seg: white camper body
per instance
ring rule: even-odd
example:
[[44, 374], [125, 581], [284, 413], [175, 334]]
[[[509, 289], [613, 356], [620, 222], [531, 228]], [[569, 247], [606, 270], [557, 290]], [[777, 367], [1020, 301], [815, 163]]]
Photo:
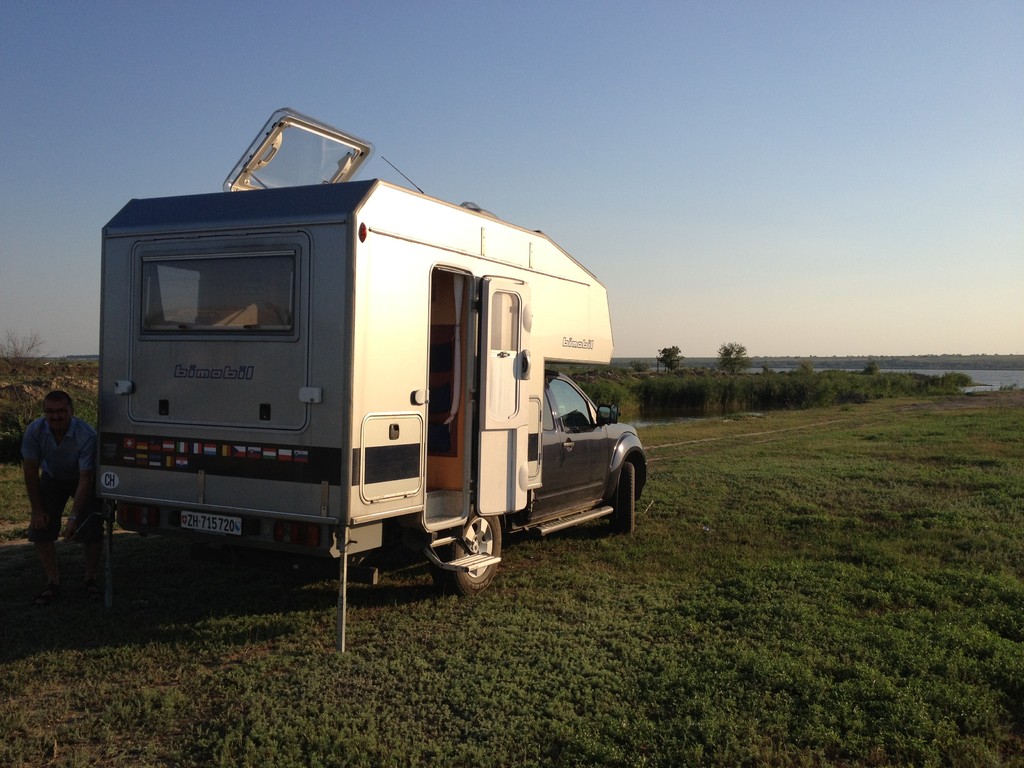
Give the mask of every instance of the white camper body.
[[395, 519], [434, 538], [471, 520], [523, 510], [544, 476], [539, 444], [545, 361], [608, 363], [612, 339], [605, 286], [544, 235], [377, 180], [245, 192], [131, 201], [107, 224], [103, 237], [99, 480], [101, 494], [118, 503], [118, 521], [127, 529], [181, 533], [206, 542], [339, 555], [379, 547], [383, 522]]
[[[646, 480], [646, 458], [634, 429], [617, 423], [617, 407], [595, 406], [569, 378], [544, 370], [545, 362], [609, 363], [613, 348], [606, 289], [595, 277], [543, 234], [511, 225], [469, 204], [457, 206], [381, 181], [349, 180], [373, 149], [369, 144], [288, 109], [275, 113], [228, 176], [223, 193], [130, 201], [103, 231], [98, 488], [123, 528], [140, 532], [180, 535], [216, 548], [253, 548], [342, 558], [338, 645], [343, 650], [348, 555], [374, 550], [395, 538], [420, 548], [446, 584], [465, 594], [479, 592], [493, 579], [505, 526], [547, 533], [609, 515], [613, 531], [633, 531], [636, 501]], [[108, 606], [111, 599], [110, 526], [108, 530]]]

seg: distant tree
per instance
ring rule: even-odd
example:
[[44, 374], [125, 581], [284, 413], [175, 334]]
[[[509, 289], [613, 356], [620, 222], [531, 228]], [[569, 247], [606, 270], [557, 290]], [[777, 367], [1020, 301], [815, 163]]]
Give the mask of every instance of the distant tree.
[[650, 367], [649, 362], [645, 360], [634, 360], [630, 362], [630, 367], [632, 371], [639, 373], [647, 372]]
[[736, 342], [722, 344], [718, 351], [718, 365], [720, 370], [730, 374], [736, 374], [747, 370], [750, 366], [750, 359], [747, 354], [747, 350], [745, 346]]
[[880, 369], [877, 361], [873, 359], [869, 359], [863, 371], [864, 374], [870, 375], [874, 375], [878, 374]]
[[43, 340], [36, 331], [21, 337], [13, 331], [7, 330], [6, 335], [6, 340], [0, 343], [0, 359], [12, 368], [23, 364], [40, 356]]
[[798, 366], [797, 371], [800, 374], [806, 375], [810, 375], [814, 373], [814, 368], [812, 362], [809, 360], [802, 360]]
[[657, 360], [661, 364], [668, 370], [675, 370], [679, 365], [682, 358], [680, 349], [677, 345], [658, 350]]

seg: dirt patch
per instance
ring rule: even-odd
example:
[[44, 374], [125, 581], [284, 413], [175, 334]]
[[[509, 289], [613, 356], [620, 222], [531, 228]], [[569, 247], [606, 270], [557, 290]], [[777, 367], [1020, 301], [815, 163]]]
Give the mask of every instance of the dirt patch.
[[97, 371], [95, 366], [73, 365], [57, 365], [49, 366], [41, 365], [30, 372], [20, 374], [8, 372], [0, 376], [0, 403], [29, 404], [34, 408], [38, 408], [44, 396], [49, 392], [55, 390], [66, 390], [74, 396], [96, 396], [98, 389]]
[[[34, 546], [24, 538], [19, 541], [0, 541], [0, 563], [14, 559], [16, 557], [29, 557], [33, 556], [32, 548]], [[28, 526], [22, 526], [23, 529]]]

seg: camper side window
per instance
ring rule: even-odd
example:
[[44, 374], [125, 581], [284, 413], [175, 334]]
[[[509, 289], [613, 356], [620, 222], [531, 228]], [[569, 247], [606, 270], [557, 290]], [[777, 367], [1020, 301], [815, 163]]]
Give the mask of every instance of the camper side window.
[[288, 332], [294, 328], [295, 259], [293, 254], [217, 256], [197, 258], [155, 258], [142, 261], [142, 331], [147, 332]]

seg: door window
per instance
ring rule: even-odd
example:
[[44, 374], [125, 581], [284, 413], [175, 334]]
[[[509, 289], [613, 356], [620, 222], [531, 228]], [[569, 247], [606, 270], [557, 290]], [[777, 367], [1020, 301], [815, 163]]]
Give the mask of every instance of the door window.
[[597, 424], [589, 402], [578, 390], [566, 381], [559, 379], [552, 379], [549, 384], [549, 392], [556, 416], [561, 420], [564, 428], [568, 431], [578, 431], [591, 429]]
[[518, 349], [519, 322], [520, 308], [518, 295], [506, 292], [495, 292], [492, 298], [490, 338], [489, 347], [492, 352], [499, 352], [503, 351], [515, 353]]
[[488, 415], [505, 424], [519, 414], [519, 387], [514, 364], [518, 358], [518, 349], [520, 329], [520, 296], [504, 291], [496, 291], [491, 295], [488, 338], [487, 405]]

